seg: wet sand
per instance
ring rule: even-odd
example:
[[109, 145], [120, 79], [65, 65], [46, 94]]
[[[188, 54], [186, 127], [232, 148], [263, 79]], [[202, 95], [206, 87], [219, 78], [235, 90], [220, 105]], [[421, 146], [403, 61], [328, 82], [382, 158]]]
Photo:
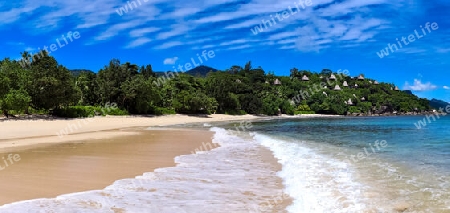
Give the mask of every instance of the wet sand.
[[[51, 198], [63, 194], [104, 188], [119, 179], [130, 178], [141, 175], [145, 172], [150, 172], [157, 168], [175, 166], [174, 157], [190, 153], [205, 142], [210, 142], [213, 132], [198, 130], [163, 130], [139, 131], [123, 130], [118, 134], [111, 132], [101, 132], [101, 134], [122, 135], [114, 138], [106, 139], [89, 139], [66, 143], [42, 145], [38, 147], [24, 147], [6, 152], [0, 150], [0, 158], [4, 157], [7, 161], [0, 160], [0, 164], [4, 169], [0, 171], [0, 187], [2, 191], [0, 195], [0, 205], [17, 201], [40, 198]], [[12, 159], [13, 164], [7, 160], [8, 154], [19, 155], [21, 160]]]
[[[84, 119], [62, 120], [12, 121], [0, 122], [0, 187], [3, 191], [0, 195], [0, 206], [19, 201], [42, 198], [52, 198], [65, 194], [103, 189], [118, 180], [135, 177], [158, 169], [176, 166], [174, 158], [178, 156], [191, 154], [208, 143], [212, 141], [213, 132], [202, 130], [190, 129], [158, 128], [151, 130], [143, 130], [148, 127], [153, 127], [201, 122], [205, 123], [223, 121], [253, 120], [262, 118], [250, 115], [244, 116], [212, 115], [208, 118], [179, 115], [151, 117], [97, 117], [90, 120]], [[261, 147], [257, 158], [263, 160], [273, 173], [257, 183], [261, 187], [269, 186], [273, 189], [266, 191], [270, 196], [264, 199], [260, 204], [263, 209], [267, 206], [274, 206], [274, 212], [284, 212], [285, 207], [291, 203], [291, 198], [287, 196], [280, 196], [277, 192], [283, 191], [282, 179], [272, 174], [281, 170], [281, 166], [273, 156], [271, 151]], [[75, 130], [60, 138], [57, 133], [70, 127]], [[283, 200], [271, 203], [274, 196]], [[249, 193], [248, 197], [254, 197]]]

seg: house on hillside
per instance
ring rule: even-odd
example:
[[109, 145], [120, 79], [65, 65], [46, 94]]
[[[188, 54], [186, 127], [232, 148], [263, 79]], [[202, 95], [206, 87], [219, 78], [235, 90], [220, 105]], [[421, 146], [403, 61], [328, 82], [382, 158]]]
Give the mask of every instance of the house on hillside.
[[344, 81], [343, 84], [344, 87], [348, 87], [348, 85], [347, 81]]
[[302, 78], [302, 81], [309, 81], [309, 79], [305, 74]]
[[364, 80], [365, 79], [363, 75], [361, 74], [360, 74], [357, 79], [360, 80]]
[[336, 78], [334, 74], [331, 74], [330, 78], [328, 79], [332, 80], [336, 80]]
[[351, 98], [347, 101], [348, 106], [349, 105], [353, 105]]
[[274, 85], [281, 85], [281, 81], [278, 79], [277, 78], [274, 82]]
[[334, 89], [336, 91], [340, 91], [342, 89], [338, 86], [340, 85], [336, 85]]

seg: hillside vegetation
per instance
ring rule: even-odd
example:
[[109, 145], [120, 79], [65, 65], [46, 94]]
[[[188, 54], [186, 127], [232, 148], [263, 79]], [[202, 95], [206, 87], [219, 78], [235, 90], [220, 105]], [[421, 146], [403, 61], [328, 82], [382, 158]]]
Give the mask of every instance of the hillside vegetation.
[[[206, 68], [202, 67], [201, 74], [195, 76], [184, 73], [167, 73], [158, 76], [152, 69], [151, 65], [139, 66], [129, 63], [121, 63], [116, 59], [111, 60], [104, 68], [95, 73], [87, 71], [77, 70], [76, 75], [72, 75], [68, 69], [58, 63], [55, 59], [44, 52], [44, 57], [34, 61], [26, 51], [22, 57], [33, 62], [23, 68], [18, 61], [6, 59], [0, 62], [0, 107], [4, 114], [17, 114], [33, 112], [52, 112], [58, 115], [70, 117], [85, 116], [87, 111], [92, 112], [113, 103], [119, 109], [106, 111], [116, 114], [144, 114], [199, 113], [258, 114], [275, 115], [281, 113], [291, 114], [308, 113], [340, 114], [365, 113], [422, 112], [430, 110], [429, 101], [408, 93], [395, 90], [395, 85], [388, 83], [377, 83], [372, 79], [359, 79], [326, 69], [318, 73], [292, 68], [290, 76], [276, 76], [271, 72], [266, 72], [260, 67], [254, 69], [249, 61], [244, 67], [234, 66], [227, 70], [208, 73], [204, 78]], [[342, 90], [334, 90], [337, 84]], [[333, 73], [335, 80], [329, 79]], [[345, 80], [349, 86], [343, 86]]]

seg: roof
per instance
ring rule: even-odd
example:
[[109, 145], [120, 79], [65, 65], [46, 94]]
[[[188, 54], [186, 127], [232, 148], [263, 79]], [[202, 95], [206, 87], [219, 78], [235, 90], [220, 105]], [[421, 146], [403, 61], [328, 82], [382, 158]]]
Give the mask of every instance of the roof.
[[332, 80], [336, 80], [336, 78], [334, 74], [331, 74], [330, 79]]
[[335, 90], [340, 90], [342, 89], [338, 86], [340, 85], [336, 85], [334, 89]]
[[303, 81], [309, 81], [309, 79], [305, 74], [302, 78]]
[[353, 105], [351, 98], [347, 101], [348, 106], [349, 105]]
[[364, 80], [365, 79], [363, 75], [361, 73], [358, 77], [358, 80]]
[[274, 82], [275, 85], [281, 85], [281, 81], [278, 79], [277, 78]]

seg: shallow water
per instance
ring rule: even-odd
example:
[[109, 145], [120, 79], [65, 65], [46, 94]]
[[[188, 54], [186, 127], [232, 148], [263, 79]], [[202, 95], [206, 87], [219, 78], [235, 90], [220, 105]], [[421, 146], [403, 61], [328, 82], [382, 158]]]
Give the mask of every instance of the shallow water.
[[[419, 129], [413, 124], [424, 117], [397, 117], [387, 118], [340, 118], [289, 120], [282, 120], [254, 123], [251, 131], [255, 132], [255, 139], [272, 150], [283, 165], [283, 170], [279, 175], [284, 178], [288, 194], [295, 198], [294, 204], [288, 207], [289, 212], [396, 212], [402, 210], [406, 212], [450, 212], [450, 130], [450, 118], [442, 118], [432, 123], [423, 128]], [[379, 145], [384, 140], [384, 147]]]

